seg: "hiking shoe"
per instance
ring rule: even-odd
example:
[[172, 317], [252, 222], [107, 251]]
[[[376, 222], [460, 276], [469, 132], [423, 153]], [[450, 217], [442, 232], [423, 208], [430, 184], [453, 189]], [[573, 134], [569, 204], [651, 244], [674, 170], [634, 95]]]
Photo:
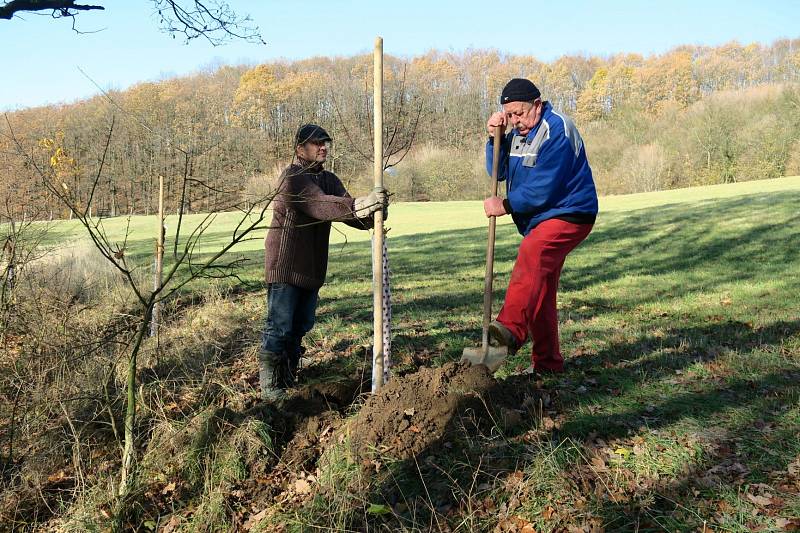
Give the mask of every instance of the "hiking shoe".
[[507, 347], [509, 356], [515, 354], [519, 347], [518, 342], [512, 333], [503, 324], [496, 320], [494, 320], [489, 324], [488, 332], [490, 345], [495, 346], [503, 346]]

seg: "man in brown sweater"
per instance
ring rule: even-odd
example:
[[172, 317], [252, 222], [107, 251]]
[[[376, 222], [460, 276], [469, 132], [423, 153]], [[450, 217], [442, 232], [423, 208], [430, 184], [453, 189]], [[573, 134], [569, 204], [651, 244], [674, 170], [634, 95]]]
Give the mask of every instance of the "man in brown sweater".
[[267, 287], [267, 315], [259, 359], [259, 375], [262, 400], [278, 400], [285, 396], [285, 389], [294, 385], [298, 363], [304, 350], [301, 344], [302, 338], [314, 325], [319, 290], [325, 280], [327, 268], [330, 228], [333, 221], [343, 222], [355, 228], [367, 230], [373, 227], [373, 213], [388, 206], [385, 189], [376, 188], [368, 195], [356, 199], [350, 196], [337, 176], [323, 169], [332, 139], [322, 127], [307, 123], [298, 129], [295, 140], [295, 160], [282, 174], [276, 196], [273, 202], [273, 219], [265, 243], [265, 268]]

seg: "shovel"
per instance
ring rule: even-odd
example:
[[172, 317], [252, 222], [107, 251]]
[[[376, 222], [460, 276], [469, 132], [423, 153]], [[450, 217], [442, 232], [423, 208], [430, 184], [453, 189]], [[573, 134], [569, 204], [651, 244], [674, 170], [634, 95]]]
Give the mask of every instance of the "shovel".
[[[492, 306], [493, 267], [496, 225], [496, 217], [491, 215], [489, 223], [485, 280], [484, 287], [483, 324], [482, 339], [482, 344], [480, 348], [467, 348], [463, 350], [461, 361], [466, 361], [474, 365], [484, 365], [492, 372], [496, 371], [502, 364], [508, 354], [507, 346], [495, 347], [489, 345], [488, 331], [491, 320]], [[498, 177], [501, 142], [505, 132], [505, 126], [497, 126], [494, 137], [492, 175], [492, 195], [497, 197], [498, 187]]]

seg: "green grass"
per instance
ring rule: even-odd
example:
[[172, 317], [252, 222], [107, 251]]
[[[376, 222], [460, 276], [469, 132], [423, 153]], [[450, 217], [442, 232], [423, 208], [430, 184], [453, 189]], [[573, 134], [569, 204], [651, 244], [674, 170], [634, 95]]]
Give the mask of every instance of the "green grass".
[[[492, 529], [513, 515], [533, 524], [538, 532], [602, 525], [606, 531], [695, 531], [705, 526], [716, 531], [776, 530], [800, 513], [799, 480], [787, 472], [800, 455], [800, 218], [800, 177], [602, 199], [599, 221], [589, 238], [566, 260], [559, 297], [562, 349], [567, 360], [567, 373], [543, 379], [539, 386], [552, 400], [539, 416], [527, 419], [510, 434], [473, 436], [452, 448], [432, 449], [416, 461], [392, 465], [392, 479], [375, 476], [365, 494], [365, 507], [335, 516], [350, 527], [426, 527], [444, 522], [455, 530]], [[419, 359], [433, 365], [458, 358], [463, 347], [479, 342], [486, 229], [480, 202], [402, 204], [393, 206], [388, 224], [393, 296], [393, 353], [400, 369], [411, 370]], [[372, 309], [369, 234], [348, 229], [333, 234], [328, 281], [322, 290], [317, 325], [308, 338], [311, 355], [340, 354], [326, 369], [331, 380], [362, 363], [355, 346], [370, 343]], [[495, 309], [499, 309], [520, 237], [505, 218], [497, 231]], [[152, 245], [153, 217], [131, 218], [131, 251], [143, 262]], [[262, 278], [262, 233], [236, 251], [250, 259], [242, 276], [253, 281]], [[360, 500], [319, 494], [312, 505], [294, 511], [298, 523], [325, 526], [318, 509], [331, 509], [325, 502]], [[233, 215], [225, 214], [204, 237], [202, 252], [209, 252], [230, 233]], [[528, 363], [528, 346], [497, 373], [501, 379]], [[394, 505], [390, 515], [373, 516], [365, 511], [369, 504]], [[80, 235], [73, 224], [59, 226], [61, 241]], [[122, 235], [124, 219], [107, 221], [108, 234]], [[397, 507], [390, 495], [401, 494], [403, 502], [427, 502], [431, 505]], [[262, 300], [264, 291], [251, 288], [247, 298]], [[258, 330], [245, 330], [256, 344]], [[482, 503], [488, 496], [494, 504], [491, 511]]]
[[[776, 497], [788, 466], [800, 453], [800, 387], [800, 251], [799, 178], [602, 199], [600, 219], [590, 238], [569, 257], [562, 278], [560, 296], [562, 348], [568, 359], [568, 373], [543, 383], [555, 399], [549, 414], [557, 427], [539, 437], [535, 447], [506, 443], [506, 451], [527, 477], [534, 493], [519, 510], [539, 530], [554, 530], [567, 524], [590, 524], [597, 519], [608, 530], [691, 530], [706, 524], [723, 530], [746, 531], [762, 526], [769, 528], [797, 514], [798, 493], [782, 493], [784, 504], [759, 508], [747, 498], [765, 490]], [[415, 222], [425, 229], [412, 237], [390, 232], [396, 357], [403, 361], [430, 350], [436, 362], [457, 358], [463, 346], [478, 342], [485, 235], [484, 228], [436, 230], [439, 223], [460, 216], [479, 219], [480, 204], [451, 205], [427, 205], [429, 215]], [[330, 348], [369, 340], [368, 249], [355, 246], [333, 254], [330, 283], [322, 290], [320, 325], [313, 337]], [[495, 302], [501, 302], [520, 237], [511, 225], [498, 228]], [[471, 463], [491, 470], [491, 460], [480, 446], [470, 451]], [[527, 364], [528, 349], [500, 370], [501, 376]], [[588, 453], [601, 454], [608, 472], [591, 472]], [[418, 480], [397, 488], [408, 498], [422, 495]], [[435, 485], [442, 473], [424, 468], [415, 475]], [[455, 459], [433, 451], [432, 461], [451, 466]], [[498, 506], [512, 497], [506, 490], [492, 492]], [[588, 490], [570, 475], [583, 471], [590, 480]], [[541, 513], [548, 504], [558, 511], [547, 519]], [[766, 483], [770, 489], [750, 488], [753, 483]], [[464, 485], [476, 471], [464, 471]], [[490, 529], [498, 522], [488, 519], [483, 525]], [[527, 431], [541, 430], [532, 420]], [[402, 205], [393, 221], [402, 220]]]

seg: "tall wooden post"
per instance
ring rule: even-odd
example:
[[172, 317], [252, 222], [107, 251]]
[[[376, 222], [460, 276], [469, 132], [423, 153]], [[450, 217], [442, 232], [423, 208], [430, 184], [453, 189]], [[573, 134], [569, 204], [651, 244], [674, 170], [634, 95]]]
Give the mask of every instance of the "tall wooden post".
[[[374, 304], [373, 367], [373, 393], [383, 386], [384, 371], [383, 316], [383, 242], [384, 238], [383, 217], [383, 210], [379, 209], [374, 214], [374, 235], [372, 264], [373, 270]], [[374, 186], [383, 188], [383, 41], [382, 37], [377, 37], [375, 42], [374, 57], [374, 166]]]
[[[161, 290], [162, 282], [165, 231], [164, 226], [164, 180], [163, 176], [159, 175], [159, 192], [158, 229], [155, 258], [155, 267], [153, 291]], [[158, 329], [160, 325], [161, 303], [159, 302], [154, 305], [152, 313], [150, 335], [155, 337], [158, 333]]]

